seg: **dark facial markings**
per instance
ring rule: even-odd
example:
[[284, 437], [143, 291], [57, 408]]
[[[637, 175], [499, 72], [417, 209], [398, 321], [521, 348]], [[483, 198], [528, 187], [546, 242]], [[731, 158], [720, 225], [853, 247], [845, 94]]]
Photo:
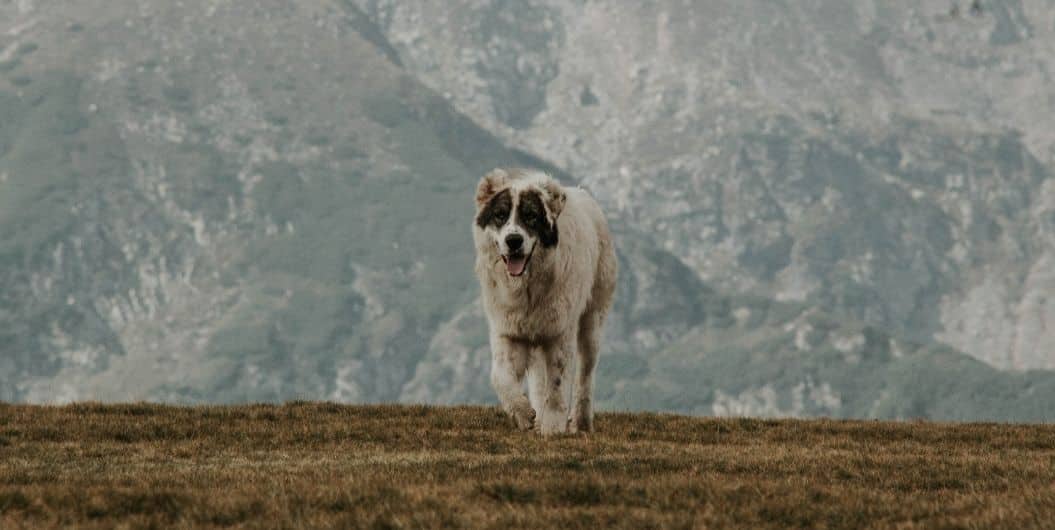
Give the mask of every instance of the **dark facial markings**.
[[558, 242], [558, 234], [556, 225], [549, 222], [542, 198], [539, 192], [534, 190], [528, 190], [521, 193], [517, 209], [518, 222], [527, 231], [536, 236], [545, 248], [555, 247]]
[[505, 224], [509, 218], [512, 208], [512, 197], [510, 190], [506, 189], [498, 193], [492, 197], [478, 215], [476, 221], [477, 225], [482, 229], [490, 225], [498, 228]]

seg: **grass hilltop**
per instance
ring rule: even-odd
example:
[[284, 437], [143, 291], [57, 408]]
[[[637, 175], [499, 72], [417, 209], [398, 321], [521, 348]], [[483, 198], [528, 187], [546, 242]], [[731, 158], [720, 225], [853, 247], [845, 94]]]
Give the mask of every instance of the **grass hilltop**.
[[183, 408], [144, 404], [113, 405], [85, 404], [56, 407], [0, 405], [0, 528], [228, 527], [281, 528], [551, 527], [555, 528], [686, 527], [935, 527], [1020, 528], [1048, 526], [1055, 515], [1055, 426], [864, 421], [716, 419], [647, 414], [600, 414], [595, 434], [547, 439], [513, 430], [494, 409], [474, 407], [368, 406], [294, 403], [285, 405], [216, 406]]

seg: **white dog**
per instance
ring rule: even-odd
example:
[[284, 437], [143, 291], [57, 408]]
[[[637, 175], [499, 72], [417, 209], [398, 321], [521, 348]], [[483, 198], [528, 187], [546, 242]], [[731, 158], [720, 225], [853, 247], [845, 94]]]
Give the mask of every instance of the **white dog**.
[[[543, 172], [517, 169], [495, 169], [480, 181], [476, 195], [477, 214], [472, 228], [477, 255], [475, 269], [482, 287], [484, 309], [489, 322], [492, 357], [491, 382], [505, 410], [521, 430], [537, 427], [542, 434], [592, 430], [592, 378], [597, 359], [602, 326], [616, 287], [617, 261], [606, 220], [597, 203], [584, 190], [565, 188]], [[574, 354], [578, 352], [578, 381], [570, 414], [562, 385], [571, 384], [568, 377]], [[523, 390], [524, 375], [528, 375], [529, 398]]]

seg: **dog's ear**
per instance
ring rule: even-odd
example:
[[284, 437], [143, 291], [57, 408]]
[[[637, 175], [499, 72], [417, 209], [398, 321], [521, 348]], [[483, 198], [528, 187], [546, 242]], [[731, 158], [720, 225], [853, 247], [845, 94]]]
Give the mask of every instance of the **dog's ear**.
[[482, 207], [497, 193], [498, 193], [507, 182], [509, 177], [506, 171], [496, 168], [484, 176], [479, 182], [476, 193], [476, 203], [478, 208]]
[[549, 179], [544, 186], [544, 188], [548, 196], [546, 204], [553, 221], [557, 219], [564, 208], [567, 198], [566, 193], [561, 185], [555, 180]]
[[559, 232], [557, 220], [565, 205], [567, 197], [566, 193], [560, 184], [552, 178], [548, 178], [542, 186], [546, 196], [545, 202], [548, 213], [547, 225], [540, 235], [540, 239], [544, 248], [551, 248], [557, 246], [559, 239]]

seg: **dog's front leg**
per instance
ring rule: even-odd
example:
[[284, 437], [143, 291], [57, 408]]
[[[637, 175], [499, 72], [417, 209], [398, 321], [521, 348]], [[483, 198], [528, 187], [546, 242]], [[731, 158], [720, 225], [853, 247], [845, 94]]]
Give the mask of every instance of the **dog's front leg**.
[[532, 408], [523, 388], [523, 382], [528, 360], [528, 351], [523, 347], [497, 336], [491, 336], [492, 357], [491, 382], [503, 409], [512, 419], [516, 427], [522, 430], [529, 430], [533, 428], [537, 412]]
[[543, 391], [542, 408], [540, 422], [540, 433], [545, 435], [567, 432], [568, 409], [564, 395], [564, 385], [569, 384], [568, 378], [569, 368], [573, 346], [565, 341], [560, 341], [556, 344], [542, 348], [542, 359], [545, 364], [545, 380], [540, 385]]

